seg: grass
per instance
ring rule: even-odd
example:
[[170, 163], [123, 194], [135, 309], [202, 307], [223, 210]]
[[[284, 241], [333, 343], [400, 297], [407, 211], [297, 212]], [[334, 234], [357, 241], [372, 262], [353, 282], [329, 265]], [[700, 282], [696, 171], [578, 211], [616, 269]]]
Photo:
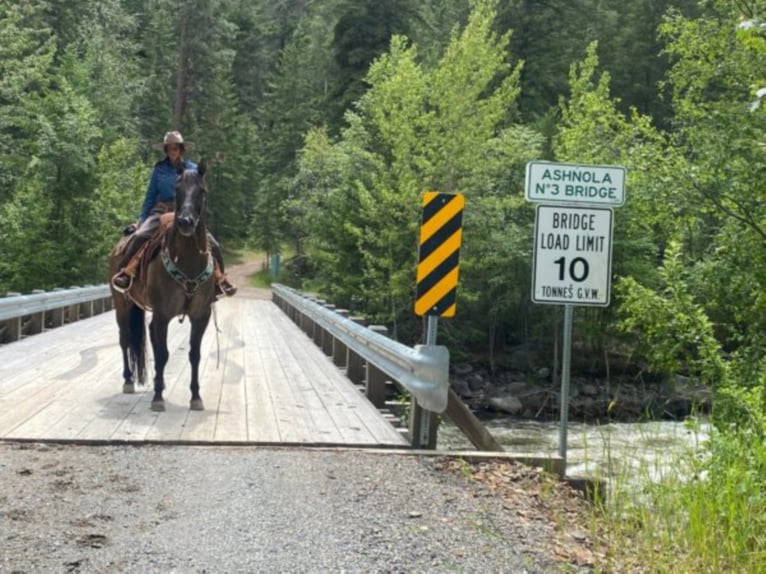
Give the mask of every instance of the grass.
[[766, 447], [761, 442], [741, 437], [722, 436], [714, 433], [710, 442], [700, 449], [683, 451], [661, 462], [643, 461], [637, 466], [626, 464], [613, 475], [607, 500], [599, 500], [593, 508], [592, 536], [601, 540], [607, 560], [602, 572], [669, 573], [766, 573], [766, 477], [763, 472], [766, 455]]

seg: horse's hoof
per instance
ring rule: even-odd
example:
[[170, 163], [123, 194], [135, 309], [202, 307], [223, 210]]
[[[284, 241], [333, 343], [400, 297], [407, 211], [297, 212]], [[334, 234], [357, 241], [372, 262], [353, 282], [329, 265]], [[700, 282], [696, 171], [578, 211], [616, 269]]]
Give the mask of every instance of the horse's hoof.
[[204, 409], [203, 401], [200, 399], [193, 399], [190, 403], [190, 409], [194, 411], [203, 411]]
[[135, 387], [134, 383], [125, 383], [123, 386], [123, 393], [126, 394], [131, 394], [135, 393]]
[[165, 409], [165, 404], [163, 400], [155, 400], [157, 401], [152, 401], [151, 406], [151, 410], [157, 412], [163, 412], [167, 409]]

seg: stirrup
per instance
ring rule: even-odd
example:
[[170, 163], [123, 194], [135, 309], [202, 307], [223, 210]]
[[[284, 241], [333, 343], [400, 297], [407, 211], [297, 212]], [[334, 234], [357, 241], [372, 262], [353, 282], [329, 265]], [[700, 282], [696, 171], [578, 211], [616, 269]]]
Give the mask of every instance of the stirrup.
[[[123, 294], [130, 290], [133, 284], [134, 277], [131, 275], [125, 273], [121, 270], [115, 274], [112, 278], [110, 282], [115, 291]], [[127, 276], [129, 280], [127, 287], [122, 287], [116, 284], [115, 280], [121, 276]]]
[[216, 290], [217, 294], [228, 297], [235, 295], [237, 291], [237, 287], [229, 282], [225, 279], [224, 279], [216, 283]]

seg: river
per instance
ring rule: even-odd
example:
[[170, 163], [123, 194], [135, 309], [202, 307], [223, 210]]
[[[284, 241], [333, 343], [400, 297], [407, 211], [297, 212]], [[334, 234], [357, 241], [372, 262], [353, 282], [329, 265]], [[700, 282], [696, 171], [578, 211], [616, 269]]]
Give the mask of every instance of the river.
[[[570, 421], [567, 432], [567, 474], [595, 476], [609, 480], [619, 475], [652, 480], [656, 480], [671, 468], [677, 456], [688, 449], [697, 450], [707, 438], [710, 428], [706, 421], [701, 421], [695, 430], [685, 422], [661, 421], [651, 421], [640, 423], [619, 423], [589, 424]], [[545, 455], [558, 455], [560, 426], [558, 422], [537, 422], [501, 417], [483, 421], [486, 427], [508, 452], [522, 454]], [[456, 450], [461, 449], [472, 450], [472, 446], [457, 427], [446, 421], [439, 427], [437, 448]]]

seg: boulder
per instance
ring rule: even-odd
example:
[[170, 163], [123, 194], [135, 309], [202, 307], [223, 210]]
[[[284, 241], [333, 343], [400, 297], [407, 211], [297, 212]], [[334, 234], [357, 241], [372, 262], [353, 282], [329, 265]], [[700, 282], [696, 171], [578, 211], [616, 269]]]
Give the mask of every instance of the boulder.
[[515, 415], [519, 414], [523, 410], [523, 406], [521, 402], [517, 397], [511, 396], [503, 396], [501, 397], [494, 397], [489, 399], [489, 406], [494, 410], [505, 413]]

